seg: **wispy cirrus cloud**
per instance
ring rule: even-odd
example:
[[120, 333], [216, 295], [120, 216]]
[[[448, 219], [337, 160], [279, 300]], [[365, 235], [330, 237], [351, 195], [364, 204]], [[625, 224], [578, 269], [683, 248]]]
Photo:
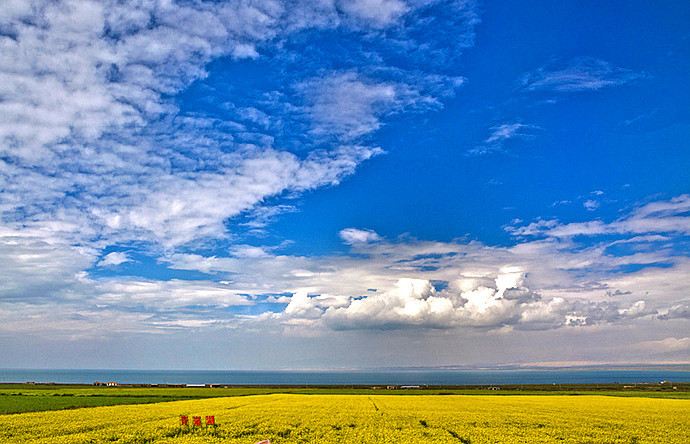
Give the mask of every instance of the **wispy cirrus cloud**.
[[[649, 77], [648, 73], [635, 71], [630, 69], [618, 67], [609, 62], [591, 57], [577, 57], [569, 60], [554, 60], [530, 72], [523, 74], [517, 81], [519, 90], [530, 92], [540, 92], [554, 94], [573, 93], [587, 91], [596, 91], [607, 88], [619, 86]], [[534, 124], [524, 124], [518, 121], [499, 124], [489, 128], [489, 136], [481, 143], [465, 152], [467, 156], [479, 156], [494, 153], [506, 152], [505, 143], [512, 139], [534, 139], [536, 131], [540, 131], [544, 129]], [[556, 99], [552, 98], [543, 103], [555, 103]], [[527, 98], [522, 97], [516, 101], [520, 103]], [[515, 99], [507, 102], [514, 106]], [[505, 103], [502, 107], [508, 107]]]
[[444, 76], [417, 72], [402, 71], [397, 69], [375, 69], [368, 75], [356, 71], [332, 72], [300, 83], [297, 88], [304, 96], [306, 113], [310, 120], [310, 131], [320, 140], [338, 140], [344, 142], [352, 142], [377, 131], [382, 127], [387, 117], [407, 112], [426, 112], [443, 108], [441, 98], [453, 96], [456, 89], [462, 85], [463, 81], [461, 77]]
[[382, 124], [380, 117], [385, 113], [393, 113], [400, 111], [402, 100], [398, 85], [390, 83], [378, 83], [362, 77], [352, 72], [348, 72], [310, 80], [299, 87], [306, 92], [307, 110], [312, 123], [312, 131], [319, 137], [334, 137], [349, 141], [378, 130]]
[[525, 140], [529, 140], [535, 138], [535, 132], [541, 130], [540, 126], [516, 122], [514, 123], [506, 123], [494, 126], [489, 129], [490, 133], [486, 140], [480, 145], [467, 151], [466, 154], [469, 156], [478, 156], [496, 152], [504, 151], [504, 145], [507, 141], [512, 139]]
[[651, 202], [633, 210], [630, 214], [608, 223], [599, 220], [564, 224], [554, 220], [544, 220], [535, 222], [523, 227], [508, 227], [507, 230], [513, 234], [523, 236], [545, 236], [563, 238], [577, 236], [591, 236], [613, 234], [623, 235], [636, 234], [673, 233], [684, 235], [690, 235], [690, 218], [687, 214], [690, 209], [690, 195], [681, 195], [666, 201]]
[[606, 61], [590, 57], [579, 57], [563, 62], [554, 61], [522, 76], [519, 81], [520, 87], [527, 91], [547, 91], [563, 93], [598, 90], [604, 88], [617, 86], [648, 77], [646, 73], [616, 66]]
[[511, 124], [503, 124], [492, 127], [490, 136], [486, 139], [486, 143], [498, 142], [513, 138], [530, 138], [534, 136], [524, 130], [531, 129], [537, 129], [537, 126], [518, 123], [513, 123]]

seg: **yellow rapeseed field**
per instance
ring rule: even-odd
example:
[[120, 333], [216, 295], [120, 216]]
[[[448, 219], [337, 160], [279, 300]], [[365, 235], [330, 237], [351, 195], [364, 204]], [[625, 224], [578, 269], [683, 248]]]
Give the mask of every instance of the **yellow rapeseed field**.
[[[557, 443], [690, 444], [690, 401], [681, 399], [630, 398], [599, 396], [497, 396], [485, 395], [465, 396], [317, 395], [276, 394], [173, 402], [143, 405], [127, 405], [0, 416], [0, 442], [5, 443], [234, 443], [252, 444], [268, 438], [272, 444], [289, 443], [472, 443]], [[198, 416], [214, 415], [218, 427], [186, 427], [180, 425], [180, 415]]]

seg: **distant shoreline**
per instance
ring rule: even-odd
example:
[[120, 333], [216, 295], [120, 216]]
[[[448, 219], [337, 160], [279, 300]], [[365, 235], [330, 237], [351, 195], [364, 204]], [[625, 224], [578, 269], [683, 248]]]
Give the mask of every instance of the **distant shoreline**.
[[110, 387], [104, 385], [64, 383], [51, 382], [47, 383], [30, 382], [16, 383], [0, 383], [0, 389], [11, 389], [26, 388], [38, 390], [55, 388], [98, 389], [113, 390], [115, 394], [118, 389], [152, 389], [154, 394], [157, 389], [165, 390], [170, 389], [191, 390], [228, 389], [269, 390], [279, 392], [291, 392], [330, 391], [334, 392], [343, 391], [351, 392], [356, 391], [379, 393], [397, 393], [404, 392], [424, 394], [469, 394], [466, 392], [506, 392], [510, 393], [531, 392], [567, 392], [571, 393], [586, 392], [644, 392], [677, 393], [690, 392], [690, 382], [681, 382], [666, 381], [657, 383], [640, 382], [636, 383], [600, 383], [580, 384], [576, 383], [568, 384], [562, 383], [540, 384], [481, 384], [467, 385], [463, 384], [455, 385], [405, 385], [335, 384], [264, 384], [258, 385], [236, 384], [120, 384]]
[[435, 371], [452, 370], [465, 371], [500, 371], [505, 370], [552, 371], [571, 371], [590, 370], [613, 371], [638, 370], [639, 371], [690, 371], [690, 363], [680, 363], [678, 364], [597, 364], [575, 365], [560, 365], [516, 364], [508, 364], [496, 366], [479, 366], [475, 367], [463, 366], [403, 367], [388, 367], [367, 369], [367, 371]]

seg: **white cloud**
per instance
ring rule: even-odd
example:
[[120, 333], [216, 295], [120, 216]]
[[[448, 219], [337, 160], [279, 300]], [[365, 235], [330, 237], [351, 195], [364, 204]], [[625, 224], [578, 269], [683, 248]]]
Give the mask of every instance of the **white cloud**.
[[397, 0], [343, 0], [338, 2], [340, 8], [349, 16], [360, 23], [375, 28], [382, 28], [397, 23], [400, 19], [409, 9], [404, 2]]
[[126, 253], [122, 252], [112, 252], [104, 256], [96, 265], [100, 267], [112, 266], [116, 266], [126, 262], [130, 262], [133, 260], [128, 257]]
[[262, 206], [254, 208], [248, 215], [249, 221], [242, 223], [242, 225], [247, 226], [255, 230], [260, 230], [280, 216], [282, 214], [296, 212], [297, 208], [291, 205], [277, 205], [275, 206]]
[[129, 307], [144, 307], [153, 312], [161, 310], [175, 310], [189, 306], [195, 306], [204, 305], [212, 307], [223, 307], [247, 305], [254, 304], [249, 299], [224, 285], [206, 281], [187, 281], [174, 279], [169, 281], [132, 280], [118, 279], [93, 282], [93, 303], [103, 307], [111, 306], [119, 310]]
[[287, 190], [301, 191], [324, 185], [337, 183], [344, 176], [352, 173], [358, 164], [376, 154], [379, 150], [363, 147], [353, 147], [324, 154], [317, 153], [301, 160], [293, 154], [266, 149], [259, 152], [237, 153], [224, 159], [228, 166], [213, 172], [196, 174], [192, 179], [168, 175], [159, 177], [151, 184], [144, 201], [130, 208], [124, 208], [117, 212], [110, 211], [101, 213], [102, 219], [114, 229], [128, 228], [134, 231], [142, 230], [165, 244], [174, 245], [185, 243], [203, 237], [224, 238], [226, 230], [224, 221], [228, 218], [252, 209], [258, 203], [268, 197], [277, 195]]
[[642, 342], [634, 345], [634, 348], [647, 352], [658, 353], [681, 351], [688, 352], [690, 351], [690, 337], [678, 338], [670, 337], [662, 340]]
[[352, 228], [348, 228], [340, 231], [339, 235], [344, 242], [351, 245], [355, 244], [362, 243], [374, 242], [380, 240], [381, 238], [377, 233], [372, 230], [367, 230]]
[[583, 204], [584, 207], [589, 211], [594, 211], [599, 208], [600, 204], [597, 200], [587, 199]]
[[92, 266], [96, 261], [96, 252], [90, 249], [74, 247], [57, 239], [52, 239], [35, 230], [14, 230], [0, 225], [0, 300], [6, 300], [27, 303], [64, 300], [65, 296], [73, 289], [79, 287], [84, 275], [83, 270]]
[[352, 140], [377, 130], [381, 127], [382, 123], [380, 118], [384, 115], [401, 110], [401, 100], [399, 86], [392, 83], [376, 82], [362, 77], [353, 72], [335, 73], [326, 77], [314, 79], [301, 85], [300, 89], [304, 92], [308, 105], [308, 112], [313, 123], [312, 132], [318, 136], [325, 137], [335, 137], [348, 141]]
[[578, 57], [563, 63], [553, 62], [523, 76], [520, 80], [521, 85], [525, 90], [532, 91], [575, 92], [593, 90], [622, 85], [626, 83], [641, 79], [648, 75], [628, 69], [617, 67], [608, 62], [590, 57]]
[[383, 127], [385, 120], [391, 116], [405, 112], [424, 112], [443, 109], [442, 99], [454, 96], [456, 90], [462, 86], [464, 81], [462, 77], [438, 74], [417, 70], [407, 70], [394, 67], [369, 67], [365, 64], [364, 68], [359, 67], [355, 70], [328, 71], [297, 85], [297, 89], [303, 96], [305, 104], [302, 109], [310, 121], [311, 132], [319, 141], [336, 140], [349, 143], [353, 141], [365, 138]]
[[266, 250], [266, 248], [259, 247], [248, 245], [236, 245], [232, 247], [231, 252], [234, 257], [251, 258], [255, 258], [264, 257], [269, 254]]
[[504, 267], [496, 276], [494, 285], [481, 285], [463, 278], [452, 282], [447, 290], [437, 291], [430, 281], [424, 279], [402, 278], [388, 291], [359, 298], [340, 298], [338, 306], [320, 304], [317, 297], [309, 298], [305, 292], [296, 293], [285, 311], [278, 317], [290, 319], [298, 318], [322, 321], [327, 327], [337, 330], [362, 329], [443, 328], [473, 327], [494, 329], [509, 326], [520, 329], [538, 330], [570, 326], [585, 326], [655, 315], [656, 311], [647, 309], [643, 300], [622, 307], [617, 303], [602, 303], [554, 298], [547, 301], [524, 286], [525, 272], [516, 267]]
[[673, 306], [658, 315], [660, 319], [690, 319], [690, 304], [682, 304], [682, 303]]

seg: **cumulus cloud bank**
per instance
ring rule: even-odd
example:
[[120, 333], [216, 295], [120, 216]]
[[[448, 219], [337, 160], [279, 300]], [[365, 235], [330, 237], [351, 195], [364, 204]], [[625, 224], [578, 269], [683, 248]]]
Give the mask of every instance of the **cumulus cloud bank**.
[[[551, 338], [569, 332], [578, 335], [636, 326], [646, 332], [630, 341], [651, 343], [637, 347], [627, 344], [626, 353], [633, 354], [653, 348], [652, 342], [669, 337], [671, 330], [681, 336], [689, 312], [686, 278], [690, 270], [688, 258], [664, 247], [669, 238], [652, 232], [641, 235], [624, 232], [584, 246], [571, 237], [549, 236], [548, 232], [524, 235], [513, 246], [495, 247], [475, 241], [427, 241], [404, 237], [389, 240], [368, 229], [343, 229], [340, 236], [351, 246], [352, 254], [309, 256], [281, 254], [280, 249], [244, 244], [234, 245], [226, 256], [170, 251], [158, 259], [170, 269], [205, 274], [202, 280], [157, 280], [123, 276], [95, 278], [85, 271], [104, 260], [115, 263], [124, 257], [112, 256], [101, 257], [97, 249], [64, 245], [58, 238], [50, 245], [30, 230], [2, 231], [4, 249], [0, 251], [0, 338], [9, 334], [65, 340], [102, 339], [124, 334], [155, 335], [174, 332], [281, 337], [335, 338], [344, 335], [396, 330], [395, 335], [448, 335], [459, 340], [484, 334], [502, 338], [530, 336], [548, 330]], [[684, 199], [677, 198], [643, 204], [620, 218], [627, 220], [635, 214], [649, 218], [684, 217], [677, 209]], [[667, 347], [666, 358], [684, 353], [683, 342], [670, 340], [658, 345]], [[609, 248], [626, 249], [611, 256]]]
[[437, 290], [429, 280], [409, 278], [399, 279], [392, 289], [378, 294], [355, 298], [309, 297], [304, 292], [295, 294], [281, 316], [292, 320], [296, 318], [319, 319], [328, 327], [335, 330], [421, 328], [444, 329], [460, 327], [471, 327], [493, 329], [508, 326], [520, 329], [539, 330], [570, 326], [585, 326], [655, 315], [657, 311], [647, 309], [644, 300], [628, 305], [622, 305], [616, 302], [567, 301], [559, 296], [545, 301], [540, 296], [524, 286], [525, 272], [517, 267], [505, 267], [498, 272], [493, 282], [486, 276], [481, 279], [462, 277], [450, 283], [446, 289]]
[[[668, 242], [667, 237], [651, 234], [642, 236], [620, 233], [586, 248], [572, 239], [542, 233], [533, 239], [525, 239], [510, 247], [491, 247], [478, 242], [434, 242], [403, 238], [399, 240], [386, 239], [369, 230], [349, 228], [339, 233], [357, 256], [314, 257], [265, 254], [243, 259], [176, 254], [167, 258], [172, 268], [232, 276], [234, 288], [249, 294], [278, 294], [287, 308], [274, 307], [270, 311], [273, 315], [261, 318], [262, 322], [313, 330], [422, 329], [455, 329], [460, 328], [537, 330], [604, 325], [643, 320], [657, 324], [687, 317], [688, 305], [684, 278], [690, 266], [686, 258], [660, 246]], [[622, 219], [638, 214], [662, 219], [675, 211], [673, 203], [683, 202], [681, 197], [640, 206]], [[612, 248], [629, 250], [610, 254]], [[634, 266], [638, 271], [625, 271]]]

